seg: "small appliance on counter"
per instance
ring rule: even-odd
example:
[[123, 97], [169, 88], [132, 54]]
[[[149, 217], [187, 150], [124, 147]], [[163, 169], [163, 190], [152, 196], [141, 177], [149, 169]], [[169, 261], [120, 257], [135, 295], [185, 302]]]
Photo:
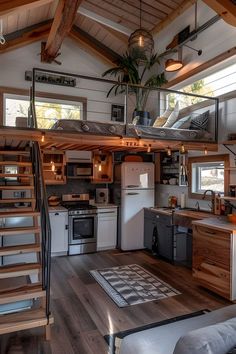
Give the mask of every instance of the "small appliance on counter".
[[107, 188], [97, 188], [96, 191], [96, 203], [101, 204], [108, 204], [109, 202], [109, 189]]
[[48, 197], [48, 205], [53, 207], [54, 206], [58, 206], [60, 203], [60, 197], [53, 195], [52, 195]]

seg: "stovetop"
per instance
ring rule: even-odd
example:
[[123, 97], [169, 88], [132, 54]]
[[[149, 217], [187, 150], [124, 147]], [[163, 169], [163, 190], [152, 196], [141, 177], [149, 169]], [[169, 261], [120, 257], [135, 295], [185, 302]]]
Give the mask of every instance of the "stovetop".
[[63, 202], [62, 205], [64, 207], [67, 209], [68, 209], [69, 215], [75, 215], [90, 214], [95, 213], [96, 209], [97, 209], [96, 206], [90, 204], [86, 202]]

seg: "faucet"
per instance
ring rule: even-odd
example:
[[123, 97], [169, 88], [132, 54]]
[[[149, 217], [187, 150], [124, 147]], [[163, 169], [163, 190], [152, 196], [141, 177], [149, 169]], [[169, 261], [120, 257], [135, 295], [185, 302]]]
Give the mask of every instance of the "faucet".
[[212, 190], [205, 190], [205, 191], [202, 198], [204, 200], [206, 197], [206, 195], [209, 191], [211, 194], [211, 205], [210, 205], [212, 213], [214, 214], [215, 210], [215, 192]]
[[195, 206], [197, 209], [197, 211], [200, 211], [200, 205], [198, 201], [197, 201], [195, 205]]

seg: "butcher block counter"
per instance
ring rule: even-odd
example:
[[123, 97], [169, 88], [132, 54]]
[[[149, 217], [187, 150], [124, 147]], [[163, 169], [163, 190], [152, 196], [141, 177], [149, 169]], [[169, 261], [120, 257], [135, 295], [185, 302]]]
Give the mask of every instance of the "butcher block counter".
[[236, 300], [236, 225], [228, 222], [226, 217], [212, 217], [192, 222], [193, 234], [193, 276], [198, 283], [208, 289], [232, 301]]

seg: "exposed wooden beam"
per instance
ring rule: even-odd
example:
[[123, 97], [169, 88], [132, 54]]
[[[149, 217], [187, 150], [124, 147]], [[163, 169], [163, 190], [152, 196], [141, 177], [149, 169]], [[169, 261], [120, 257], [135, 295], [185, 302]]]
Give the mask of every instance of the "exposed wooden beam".
[[113, 66], [115, 62], [121, 58], [120, 55], [113, 51], [102, 43], [97, 40], [92, 36], [78, 27], [74, 25], [71, 30], [69, 34], [69, 36], [81, 44], [90, 51], [91, 51], [101, 58], [107, 62], [105, 63], [113, 64]]
[[233, 26], [236, 26], [236, 5], [235, 1], [229, 0], [203, 0], [206, 4], [222, 17], [224, 20], [224, 21]]
[[72, 27], [78, 8], [82, 1], [83, 0], [59, 0], [59, 1], [54, 18], [53, 22], [45, 48], [41, 54], [41, 61], [51, 63], [58, 55], [61, 46], [64, 39], [67, 35]]
[[157, 24], [151, 31], [153, 35], [157, 34], [169, 25], [179, 16], [189, 8], [196, 3], [197, 0], [184, 0], [179, 6], [176, 10], [172, 11], [167, 17], [167, 18]]
[[79, 7], [78, 12], [86, 17], [87, 17], [111, 28], [112, 29], [122, 33], [128, 36], [130, 36], [130, 35], [133, 31], [130, 29], [117, 22], [115, 22], [109, 19], [95, 13], [87, 9], [83, 6], [83, 5]]
[[52, 22], [51, 20], [48, 20], [32, 26], [27, 27], [24, 29], [5, 35], [6, 42], [5, 44], [0, 46], [0, 53], [4, 53], [32, 43], [42, 39], [46, 38], [50, 30]]
[[36, 7], [44, 5], [53, 1], [54, 0], [6, 0], [0, 2], [0, 16], [2, 16], [9, 13], [13, 11], [25, 11], [30, 8], [30, 9]]

